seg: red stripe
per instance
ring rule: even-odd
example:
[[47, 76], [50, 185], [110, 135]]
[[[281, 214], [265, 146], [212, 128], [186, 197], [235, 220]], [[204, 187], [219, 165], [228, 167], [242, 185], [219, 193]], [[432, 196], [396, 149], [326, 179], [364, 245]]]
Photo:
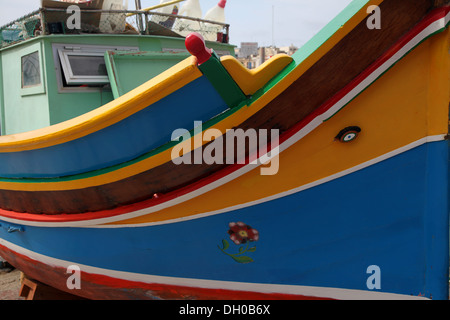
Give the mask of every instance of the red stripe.
[[50, 266], [13, 251], [4, 246], [0, 245], [0, 255], [11, 264], [21, 271], [29, 278], [37, 280], [59, 290], [80, 296], [86, 298], [95, 300], [132, 299], [161, 299], [172, 300], [176, 299], [217, 300], [332, 300], [328, 298], [319, 298], [301, 295], [297, 295], [276, 293], [263, 293], [246, 291], [222, 289], [211, 289], [153, 283], [148, 283], [125, 280], [102, 275], [88, 273], [81, 271], [81, 290], [69, 290], [66, 285], [67, 281], [72, 274], [68, 273], [66, 269], [61, 267]]

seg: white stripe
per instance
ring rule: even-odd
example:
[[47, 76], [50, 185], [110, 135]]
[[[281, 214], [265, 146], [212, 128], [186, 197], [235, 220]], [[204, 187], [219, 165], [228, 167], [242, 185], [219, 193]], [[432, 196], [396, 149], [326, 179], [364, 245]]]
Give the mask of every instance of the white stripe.
[[[346, 105], [355, 97], [372, 83], [422, 41], [432, 34], [444, 28], [450, 19], [450, 12], [446, 17], [433, 22], [397, 52], [392, 58], [387, 61], [370, 75], [325, 113], [317, 117], [298, 132], [281, 144], [278, 149], [280, 153], [290, 147], [312, 131], [336, 113]], [[49, 227], [94, 227], [95, 224], [98, 225], [129, 219], [163, 210], [197, 197], [221, 186], [245, 174], [258, 167], [258, 165], [250, 164], [233, 173], [189, 193], [155, 206], [132, 212], [107, 218], [103, 218], [84, 221], [68, 222], [31, 222], [18, 219], [2, 218], [1, 219], [9, 222], [23, 225]], [[205, 216], [212, 215], [212, 213], [206, 213], [201, 215], [162, 222], [160, 224], [177, 222]], [[444, 139], [444, 135], [441, 136], [427, 137], [418, 141], [419, 145], [425, 143], [430, 139], [438, 137], [439, 141]], [[399, 154], [398, 150], [411, 149], [416, 142], [394, 151], [394, 155]], [[383, 160], [376, 160], [386, 156], [385, 155], [356, 167], [367, 166], [367, 164], [372, 162], [376, 163]], [[335, 175], [321, 180], [318, 180], [322, 183], [335, 179]], [[251, 202], [251, 205], [268, 201], [267, 198], [255, 202]], [[265, 160], [270, 159], [276, 155], [264, 155]], [[351, 173], [357, 171], [353, 168], [342, 172]], [[124, 227], [120, 226], [97, 226], [103, 228]], [[220, 210], [221, 213], [229, 211], [229, 209]], [[250, 204], [243, 204], [244, 208]], [[338, 175], [342, 176], [340, 172]]]
[[299, 295], [308, 297], [325, 298], [343, 300], [427, 300], [427, 298], [421, 297], [371, 291], [356, 290], [332, 288], [305, 286], [268, 284], [258, 283], [249, 283], [225, 281], [219, 281], [198, 279], [157, 276], [104, 269], [62, 260], [46, 256], [29, 250], [4, 240], [0, 238], [0, 244], [21, 255], [49, 266], [66, 269], [70, 266], [75, 265], [79, 267], [82, 272], [97, 275], [102, 275], [121, 280], [151, 284], [158, 284], [217, 290], [221, 289], [242, 292], [272, 294], [278, 294]]
[[169, 224], [198, 219], [234, 211], [257, 205], [282, 198], [320, 185], [345, 176], [381, 162], [405, 152], [427, 143], [441, 141], [445, 139], [445, 135], [438, 135], [424, 138], [407, 145], [403, 147], [385, 154], [379, 157], [375, 158], [351, 168], [327, 177], [302, 186], [291, 190], [268, 197], [247, 203], [209, 212], [186, 217], [150, 223], [114, 225], [93, 226], [92, 228], [115, 228], [138, 227], [145, 227]]

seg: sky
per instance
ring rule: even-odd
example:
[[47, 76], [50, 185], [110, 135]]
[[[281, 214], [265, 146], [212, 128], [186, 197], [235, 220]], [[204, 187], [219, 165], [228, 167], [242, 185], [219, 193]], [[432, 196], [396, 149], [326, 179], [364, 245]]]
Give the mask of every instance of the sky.
[[[233, 0], [228, 0], [226, 8], [226, 23], [230, 24], [230, 42], [238, 46], [243, 42], [258, 42], [259, 46], [267, 46], [274, 45], [279, 47], [293, 45], [300, 47], [304, 44], [347, 6], [353, 0]], [[39, 8], [40, 0], [1, 0], [2, 6], [0, 13], [0, 26]], [[219, 0], [199, 0], [204, 15], [212, 7], [216, 5]], [[141, 0], [143, 9], [158, 4], [160, 0]], [[130, 10], [135, 8], [133, 0], [128, 0]]]

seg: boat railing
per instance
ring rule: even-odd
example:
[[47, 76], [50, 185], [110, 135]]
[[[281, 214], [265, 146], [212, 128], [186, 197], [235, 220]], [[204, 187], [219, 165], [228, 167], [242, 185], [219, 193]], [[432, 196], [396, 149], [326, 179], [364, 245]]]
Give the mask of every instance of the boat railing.
[[193, 32], [197, 32], [203, 35], [205, 39], [224, 43], [228, 43], [230, 25], [207, 20], [171, 14], [158, 13], [149, 11], [127, 10], [104, 10], [94, 9], [73, 11], [59, 8], [42, 8], [0, 27], [0, 48], [6, 47], [19, 42], [43, 35], [58, 34], [72, 35], [91, 34], [121, 34], [154, 35], [174, 37], [184, 37]]
[[36, 36], [41, 25], [40, 12], [39, 10], [36, 10], [5, 25], [0, 28], [0, 48], [2, 48], [16, 43]]

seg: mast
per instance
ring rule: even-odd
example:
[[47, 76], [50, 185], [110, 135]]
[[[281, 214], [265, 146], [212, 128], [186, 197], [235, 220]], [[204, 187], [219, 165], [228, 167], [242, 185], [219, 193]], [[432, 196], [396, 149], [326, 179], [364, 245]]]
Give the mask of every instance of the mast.
[[[137, 19], [137, 24], [140, 31], [143, 32], [144, 29], [143, 24], [142, 15], [140, 14], [138, 14]], [[135, 2], [136, 10], [139, 11], [142, 9], [141, 0], [135, 0]]]
[[272, 6], [272, 47], [275, 47], [275, 34], [274, 36], [275, 32], [275, 9], [273, 4]]

